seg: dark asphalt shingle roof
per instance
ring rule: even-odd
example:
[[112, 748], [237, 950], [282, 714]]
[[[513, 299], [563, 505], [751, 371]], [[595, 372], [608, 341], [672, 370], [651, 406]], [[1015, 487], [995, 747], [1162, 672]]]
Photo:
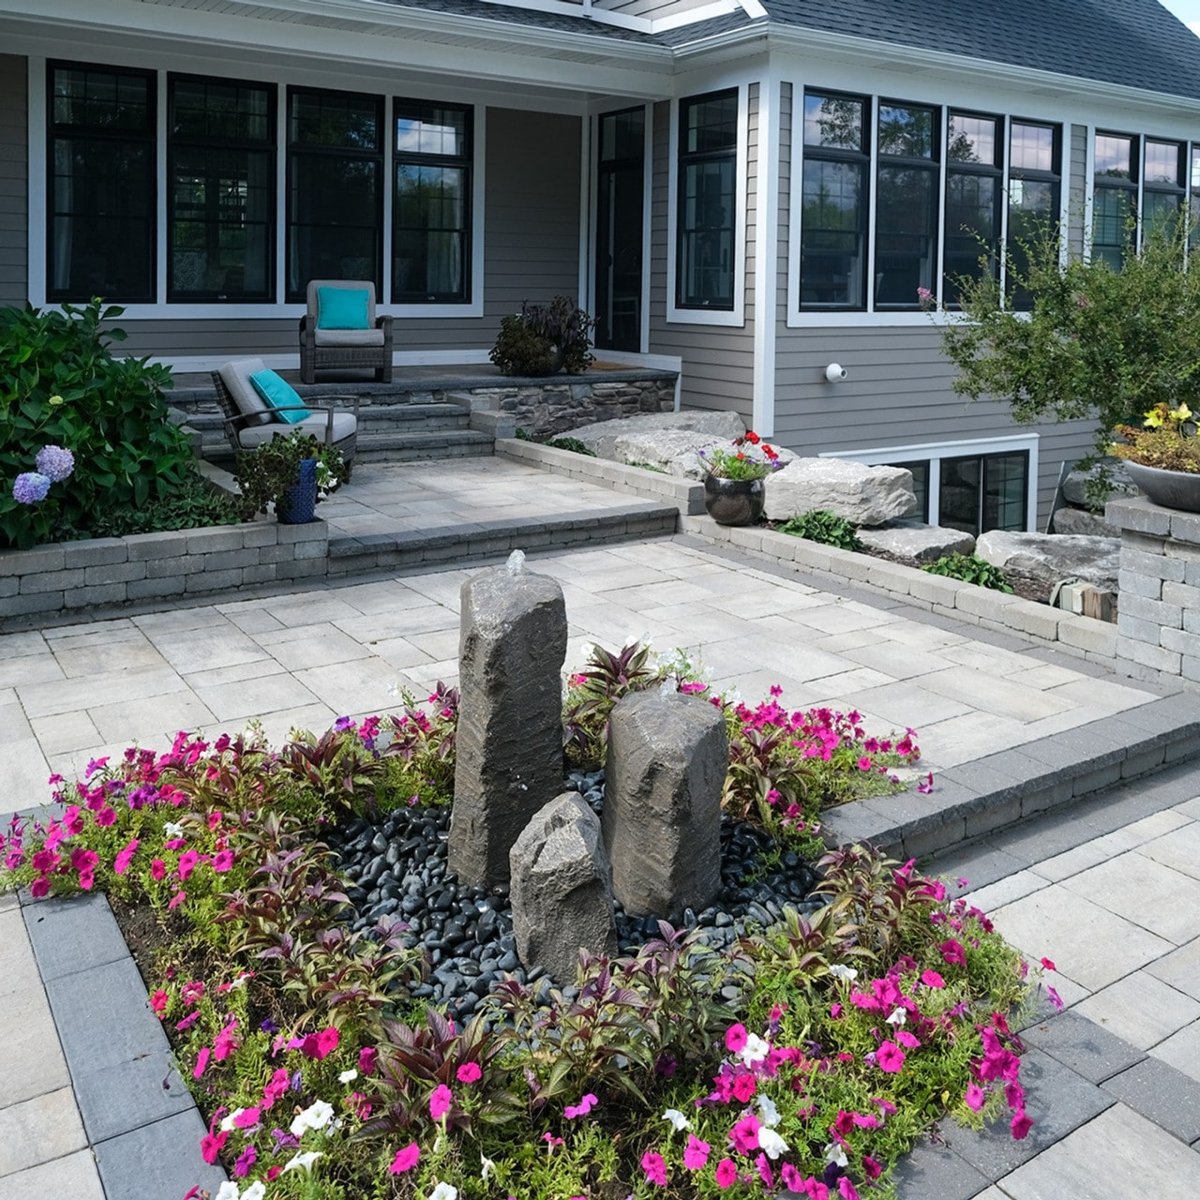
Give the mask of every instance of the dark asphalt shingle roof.
[[772, 23], [804, 27], [893, 44], [917, 47], [1180, 96], [1200, 97], [1200, 39], [1155, 0], [964, 0], [763, 0]]

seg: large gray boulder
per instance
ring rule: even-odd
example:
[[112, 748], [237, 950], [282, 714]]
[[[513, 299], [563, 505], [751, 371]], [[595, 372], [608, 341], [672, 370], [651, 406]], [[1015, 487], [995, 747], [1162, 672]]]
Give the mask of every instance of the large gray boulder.
[[911, 472], [904, 468], [885, 466], [870, 467], [849, 460], [830, 458], [797, 458], [767, 480], [764, 513], [769, 520], [783, 521], [813, 510], [828, 510], [860, 526], [879, 526], [912, 513], [918, 507]]
[[[701, 451], [710, 452], [719, 447], [731, 452], [737, 452], [732, 439], [700, 432], [678, 430], [658, 431], [654, 430], [620, 436], [615, 441], [615, 455], [618, 462], [648, 466], [678, 477], [700, 480], [707, 473]], [[782, 463], [794, 461], [795, 453], [782, 448], [777, 448], [778, 461]]]
[[709, 434], [718, 440], [732, 440], [744, 434], [745, 428], [742, 419], [735, 411], [692, 410], [679, 412], [638, 414], [624, 418], [600, 422], [571, 429], [564, 435], [577, 439], [599, 457], [616, 461], [626, 461], [618, 456], [616, 444], [618, 438], [656, 430], [687, 431]]
[[460, 704], [456, 740], [455, 784], [448, 845], [449, 867], [466, 886], [489, 887], [508, 882], [510, 850], [532, 816], [562, 790], [561, 668], [566, 654], [567, 632], [564, 597], [557, 581], [513, 565], [486, 571], [467, 580], [461, 590], [460, 661]]
[[679, 693], [651, 690], [623, 697], [613, 708], [610, 720], [602, 828], [613, 872], [613, 891], [630, 916], [656, 916], [677, 922], [687, 906], [698, 911], [710, 905], [720, 889], [720, 798], [728, 766], [728, 742], [723, 713], [704, 699]]
[[614, 953], [617, 946], [610, 867], [604, 849], [599, 818], [576, 792], [565, 792], [538, 811], [520, 834], [510, 853], [513, 928], [519, 957], [528, 970], [539, 966], [559, 983], [572, 982], [580, 949], [596, 954]]
[[1080, 580], [1109, 591], [1116, 591], [1119, 563], [1120, 539], [1087, 536], [990, 531], [977, 538], [976, 554], [1004, 572], [1006, 576], [1021, 580], [1037, 590], [1043, 599], [1048, 600], [1056, 584], [1065, 580]]
[[1063, 505], [1053, 514], [1053, 533], [1063, 535], [1077, 535], [1119, 538], [1120, 530], [1106, 521], [1101, 513]]
[[902, 519], [878, 527], [859, 529], [858, 537], [867, 549], [883, 553], [901, 562], [918, 563], [932, 562], [954, 553], [971, 554], [975, 546], [974, 535], [958, 530], [924, 524], [917, 521]]
[[1136, 496], [1141, 493], [1129, 476], [1122, 461], [1118, 459], [1106, 459], [1085, 471], [1073, 469], [1064, 479], [1062, 489], [1063, 498], [1070, 505], [1081, 508], [1089, 508], [1092, 503], [1087, 492], [1089, 483], [1097, 479], [1102, 468], [1107, 471], [1109, 491], [1105, 499], [1116, 499], [1127, 496]]

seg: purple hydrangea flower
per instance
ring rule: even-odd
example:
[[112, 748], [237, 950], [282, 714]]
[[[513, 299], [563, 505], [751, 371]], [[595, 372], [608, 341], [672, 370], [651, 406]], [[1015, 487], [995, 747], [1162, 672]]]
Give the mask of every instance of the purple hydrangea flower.
[[73, 454], [65, 448], [53, 444], [42, 447], [36, 458], [36, 466], [39, 473], [49, 478], [51, 482], [61, 482], [69, 477], [74, 470], [75, 462]]
[[51, 479], [43, 474], [35, 472], [27, 472], [18, 475], [12, 486], [12, 494], [17, 503], [28, 504], [34, 504], [39, 503], [45, 499], [51, 485]]

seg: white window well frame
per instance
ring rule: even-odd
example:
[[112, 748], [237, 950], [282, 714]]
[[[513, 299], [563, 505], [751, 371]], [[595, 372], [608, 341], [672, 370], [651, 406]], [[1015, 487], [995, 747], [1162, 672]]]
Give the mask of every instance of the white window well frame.
[[[180, 321], [297, 319], [305, 313], [305, 304], [281, 300], [286, 291], [287, 183], [287, 86], [313, 86], [300, 72], [273, 73], [261, 82], [276, 89], [276, 163], [275, 302], [167, 302], [166, 297], [169, 192], [166, 175], [168, 140], [166, 103], [167, 75], [186, 69], [173, 63], [134, 61], [125, 56], [96, 55], [87, 60], [99, 66], [150, 67], [157, 74], [157, 115], [155, 142], [157, 163], [156, 228], [156, 300], [152, 303], [115, 303], [124, 309], [122, 320], [176, 320]], [[427, 99], [462, 105], [473, 110], [470, 291], [469, 302], [395, 303], [390, 300], [394, 169], [394, 101], [404, 90], [402, 81], [381, 82], [373, 77], [356, 89], [384, 97], [384, 136], [382, 216], [383, 292], [376, 312], [398, 319], [481, 319], [484, 315], [485, 271], [485, 227], [487, 102], [457, 99], [446, 89], [429, 90]], [[60, 303], [47, 301], [48, 233], [46, 214], [49, 165], [47, 158], [47, 57], [28, 58], [28, 235], [27, 258], [28, 300], [34, 307], [62, 310]], [[245, 72], [205, 71], [211, 79], [242, 79]]]
[[[714, 85], [671, 100], [669, 124], [667, 220], [667, 278], [666, 319], [667, 323], [731, 327], [745, 327], [748, 172], [749, 82], [740, 82], [732, 85]], [[735, 259], [733, 275], [733, 308], [716, 310], [678, 306], [676, 302], [677, 288], [678, 186], [679, 164], [679, 104], [696, 96], [736, 86], [738, 101], [734, 237]]]
[[1036, 532], [1040, 434], [1026, 434], [994, 438], [832, 451], [822, 452], [819, 457], [855, 461], [869, 466], [924, 461], [929, 463], [929, 500], [928, 525], [939, 525], [940, 485], [940, 464], [942, 459], [1021, 452], [1029, 453], [1026, 504], [1026, 532]]

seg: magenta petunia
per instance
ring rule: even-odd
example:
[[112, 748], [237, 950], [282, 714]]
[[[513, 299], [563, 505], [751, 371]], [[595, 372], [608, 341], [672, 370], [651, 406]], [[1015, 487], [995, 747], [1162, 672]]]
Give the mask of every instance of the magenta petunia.
[[747, 1032], [743, 1024], [735, 1023], [727, 1029], [724, 1040], [726, 1049], [733, 1054], [743, 1049], [747, 1041]]
[[964, 948], [957, 940], [950, 939], [940, 944], [938, 948], [942, 955], [944, 961], [950, 966], [964, 966], [966, 961]]
[[248, 1144], [238, 1156], [233, 1169], [233, 1173], [236, 1178], [244, 1178], [249, 1172], [257, 1160], [257, 1148], [252, 1144]]
[[590, 1092], [582, 1096], [578, 1104], [566, 1106], [564, 1110], [564, 1117], [571, 1120], [589, 1114], [598, 1102], [598, 1097]]
[[901, 1048], [893, 1042], [884, 1040], [876, 1053], [876, 1062], [880, 1069], [887, 1073], [899, 1073], [903, 1068], [906, 1056]]
[[683, 1160], [685, 1168], [692, 1171], [704, 1168], [707, 1164], [711, 1149], [710, 1145], [693, 1134], [689, 1134], [688, 1142], [684, 1152]]
[[1017, 1140], [1023, 1140], [1027, 1135], [1032, 1127], [1033, 1122], [1026, 1114], [1024, 1109], [1019, 1109], [1013, 1116], [1010, 1126], [1012, 1137]]
[[472, 1061], [464, 1063], [457, 1068], [456, 1075], [458, 1082], [465, 1084], [470, 1084], [478, 1081], [482, 1076], [482, 1071], [478, 1063]]
[[431, 1118], [436, 1121], [440, 1120], [450, 1109], [453, 1102], [453, 1095], [451, 1089], [443, 1084], [439, 1084], [432, 1093], [429, 1100], [429, 1109]]
[[661, 1187], [666, 1187], [668, 1181], [665, 1162], [661, 1154], [653, 1151], [647, 1151], [641, 1158], [640, 1164], [647, 1181], [653, 1185]]
[[211, 1052], [208, 1046], [204, 1046], [199, 1052], [196, 1063], [193, 1069], [193, 1078], [198, 1080], [202, 1077], [207, 1067], [210, 1057]]
[[417, 1142], [411, 1142], [410, 1144], [397, 1151], [388, 1169], [391, 1174], [396, 1175], [407, 1172], [418, 1164], [420, 1156], [420, 1150]]
[[759, 1136], [760, 1124], [758, 1120], [752, 1113], [748, 1113], [735, 1124], [731, 1130], [729, 1135], [735, 1149], [741, 1154], [746, 1156], [759, 1147]]
[[213, 871], [217, 873], [225, 873], [232, 869], [234, 862], [234, 856], [232, 850], [223, 850], [218, 852], [212, 857], [211, 864]]
[[135, 852], [139, 845], [139, 841], [135, 837], [115, 856], [113, 867], [114, 872], [118, 875], [123, 875], [127, 870]]
[[970, 1083], [967, 1088], [964, 1097], [965, 1104], [973, 1111], [978, 1111], [982, 1108], [985, 1101], [985, 1094], [982, 1088], [976, 1083]]
[[860, 1196], [856, 1188], [847, 1176], [842, 1176], [838, 1181], [838, 1189], [840, 1194], [844, 1200], [860, 1200]]
[[150, 873], [152, 879], [156, 881], [162, 880], [166, 874], [165, 862], [161, 859], [153, 859], [151, 865]]
[[921, 1044], [918, 1038], [909, 1031], [901, 1029], [897, 1031], [895, 1035], [896, 1041], [909, 1050], [919, 1048]]
[[921, 976], [921, 982], [928, 987], [935, 989], [939, 989], [944, 988], [945, 982], [942, 976], [937, 972], [933, 970], [925, 970]]
[[371, 1075], [377, 1070], [378, 1052], [375, 1047], [365, 1046], [359, 1050], [358, 1069], [364, 1075]]
[[728, 1189], [737, 1181], [737, 1168], [730, 1158], [723, 1158], [715, 1167], [715, 1180], [720, 1189]]

